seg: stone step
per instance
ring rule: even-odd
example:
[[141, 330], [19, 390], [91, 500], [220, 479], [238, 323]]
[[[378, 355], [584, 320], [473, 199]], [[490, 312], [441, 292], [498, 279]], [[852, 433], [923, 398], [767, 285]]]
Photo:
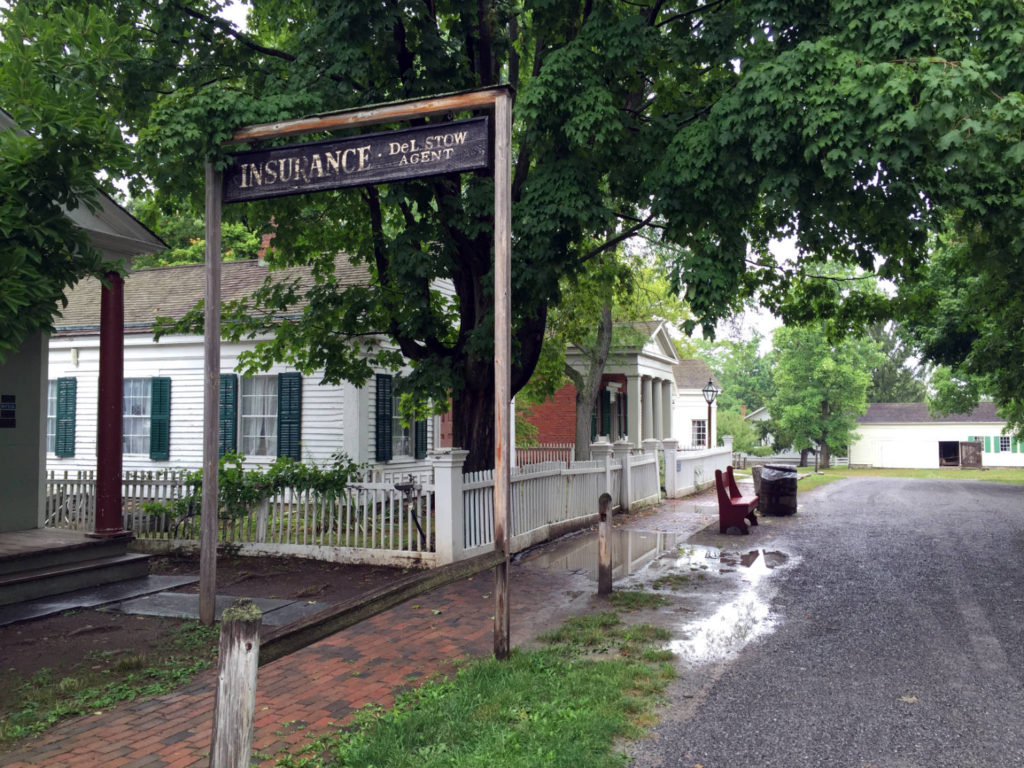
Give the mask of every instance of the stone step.
[[0, 577], [43, 568], [126, 554], [130, 537], [90, 538], [82, 533], [56, 529], [39, 529], [29, 531], [3, 534], [4, 546], [0, 547]]
[[88, 559], [30, 568], [0, 575], [0, 605], [7, 605], [44, 597], [147, 575], [149, 555], [139, 554], [117, 554]]

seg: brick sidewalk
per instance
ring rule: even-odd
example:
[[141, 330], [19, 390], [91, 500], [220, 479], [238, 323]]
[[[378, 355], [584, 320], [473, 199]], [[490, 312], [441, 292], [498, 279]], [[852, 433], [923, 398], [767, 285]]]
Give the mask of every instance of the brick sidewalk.
[[[488, 572], [422, 596], [259, 669], [254, 752], [273, 756], [349, 721], [357, 710], [370, 702], [388, 708], [398, 692], [444, 668], [450, 660], [470, 656], [487, 656], [493, 651], [493, 576]], [[189, 685], [173, 693], [117, 707], [109, 711], [68, 721], [0, 756], [0, 764], [12, 768], [187, 768], [208, 765], [216, 672], [212, 669]], [[513, 618], [536, 598], [520, 584], [513, 585], [512, 602]], [[260, 766], [274, 766], [274, 756], [261, 761]], [[532, 581], [529, 574], [516, 582]]]

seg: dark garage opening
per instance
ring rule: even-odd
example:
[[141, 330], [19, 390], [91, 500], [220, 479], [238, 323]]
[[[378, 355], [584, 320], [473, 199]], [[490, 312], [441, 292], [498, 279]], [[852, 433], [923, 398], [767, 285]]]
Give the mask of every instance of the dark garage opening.
[[957, 441], [939, 441], [939, 460], [940, 466], [960, 466], [959, 445]]

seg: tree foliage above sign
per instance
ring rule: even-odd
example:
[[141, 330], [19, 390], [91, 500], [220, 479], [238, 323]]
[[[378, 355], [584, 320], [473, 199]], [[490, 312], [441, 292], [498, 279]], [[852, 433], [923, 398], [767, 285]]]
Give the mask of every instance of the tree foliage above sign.
[[[672, 273], [699, 322], [708, 328], [754, 294], [795, 321], [820, 313], [840, 314], [846, 326], [890, 313], [886, 297], [854, 304], [802, 277], [808, 262], [833, 260], [904, 281], [914, 278], [927, 254], [928, 236], [951, 206], [979, 270], [1021, 258], [1024, 99], [1021, 67], [1024, 21], [1019, 0], [950, 3], [927, 0], [640, 2], [528, 0], [519, 6], [493, 0], [407, 2], [255, 0], [245, 34], [219, 18], [219, 2], [116, 0], [76, 3], [80, 19], [47, 15], [63, 4], [50, 0], [19, 0], [14, 8], [34, 22], [18, 32], [27, 45], [6, 54], [56, 73], [77, 48], [33, 46], [32, 41], [65, 33], [54, 25], [108, 22], [113, 52], [101, 82], [111, 118], [137, 137], [135, 168], [126, 160], [119, 169], [165, 194], [190, 196], [199, 210], [205, 158], [224, 158], [220, 143], [242, 125], [508, 82], [516, 88], [513, 184], [514, 391], [527, 381], [540, 351], [548, 305], [559, 300], [559, 280], [641, 231], [679, 248]], [[402, 387], [420, 397], [455, 397], [455, 440], [471, 449], [470, 468], [486, 464], [492, 443], [491, 181], [481, 173], [240, 205], [229, 214], [265, 230], [276, 223], [276, 257], [282, 265], [313, 259], [322, 280], [291, 337], [312, 369], [370, 331], [389, 333], [415, 368]], [[332, 289], [328, 265], [338, 250], [369, 263], [374, 278], [365, 291]], [[770, 239], [792, 236], [801, 254], [781, 267], [766, 252]], [[437, 277], [454, 281], [453, 298], [431, 289]], [[108, 40], [84, 40], [97, 61]], [[794, 284], [803, 286], [804, 301], [785, 304]]]

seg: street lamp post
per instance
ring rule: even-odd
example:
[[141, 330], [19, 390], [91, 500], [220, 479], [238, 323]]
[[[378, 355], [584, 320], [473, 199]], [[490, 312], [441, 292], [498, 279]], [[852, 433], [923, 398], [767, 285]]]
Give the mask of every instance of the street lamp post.
[[708, 449], [712, 448], [711, 441], [712, 409], [712, 405], [719, 391], [710, 378], [708, 383], [702, 390], [703, 395], [708, 405], [708, 416], [706, 428], [707, 444]]

